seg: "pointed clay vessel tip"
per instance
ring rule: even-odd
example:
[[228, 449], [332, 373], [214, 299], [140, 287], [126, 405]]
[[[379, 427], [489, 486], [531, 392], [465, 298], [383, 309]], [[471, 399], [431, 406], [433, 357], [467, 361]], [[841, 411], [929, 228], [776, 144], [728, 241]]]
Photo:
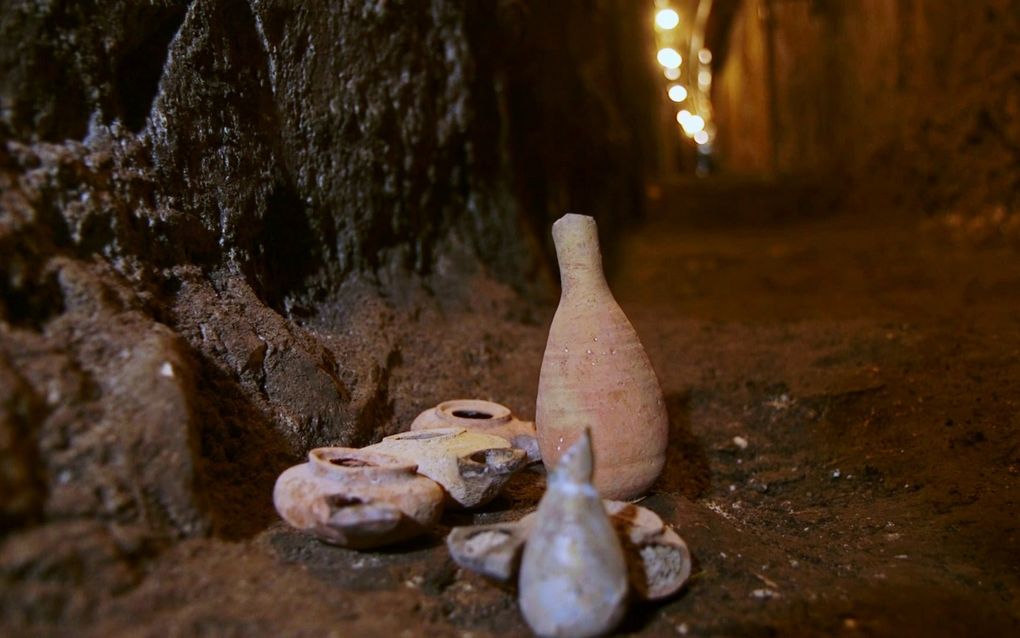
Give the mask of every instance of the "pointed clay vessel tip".
[[576, 482], [590, 482], [593, 469], [593, 461], [590, 430], [585, 428], [578, 439], [563, 455], [556, 466], [555, 471], [557, 476]]

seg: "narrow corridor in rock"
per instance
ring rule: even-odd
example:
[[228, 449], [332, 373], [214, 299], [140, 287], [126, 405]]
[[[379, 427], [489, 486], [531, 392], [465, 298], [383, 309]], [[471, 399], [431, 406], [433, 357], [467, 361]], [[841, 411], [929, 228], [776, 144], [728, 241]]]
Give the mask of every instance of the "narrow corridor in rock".
[[[0, 635], [528, 636], [547, 615], [572, 619], [578, 609], [605, 609], [598, 633], [636, 636], [1003, 636], [1020, 634], [1020, 550], [1016, 514], [1020, 480], [1020, 21], [1018, 0], [651, 0], [375, 1], [191, 0], [6, 3], [0, 17]], [[562, 569], [528, 568], [528, 587], [517, 587], [536, 507], [547, 492], [561, 499], [535, 546]], [[591, 437], [569, 472], [550, 471], [583, 431]], [[588, 552], [564, 557], [556, 548], [579, 539]], [[554, 600], [534, 594], [560, 576]], [[630, 502], [596, 501], [596, 490]]]

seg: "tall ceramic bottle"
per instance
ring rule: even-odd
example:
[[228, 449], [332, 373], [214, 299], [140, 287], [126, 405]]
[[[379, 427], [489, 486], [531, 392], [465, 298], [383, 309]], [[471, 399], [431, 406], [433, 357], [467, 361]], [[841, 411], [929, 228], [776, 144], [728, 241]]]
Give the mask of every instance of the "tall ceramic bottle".
[[652, 485], [663, 467], [668, 436], [668, 420], [659, 383], [635, 331], [614, 298], [604, 277], [595, 219], [570, 213], [555, 222], [552, 230], [561, 274], [562, 296], [550, 329], [541, 369], [536, 409], [536, 422], [543, 461], [550, 469], [587, 427], [592, 433], [595, 464], [593, 483], [604, 498], [626, 500], [640, 496]]

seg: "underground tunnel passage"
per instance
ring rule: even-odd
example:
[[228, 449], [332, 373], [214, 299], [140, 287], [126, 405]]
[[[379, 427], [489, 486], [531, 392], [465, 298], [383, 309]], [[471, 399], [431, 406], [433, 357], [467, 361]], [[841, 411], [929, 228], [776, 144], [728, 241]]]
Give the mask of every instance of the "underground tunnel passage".
[[0, 8], [0, 628], [8, 636], [570, 636], [1020, 636], [1020, 207], [1020, 4], [1015, 0], [556, 0], [306, 0], [10, 1]]

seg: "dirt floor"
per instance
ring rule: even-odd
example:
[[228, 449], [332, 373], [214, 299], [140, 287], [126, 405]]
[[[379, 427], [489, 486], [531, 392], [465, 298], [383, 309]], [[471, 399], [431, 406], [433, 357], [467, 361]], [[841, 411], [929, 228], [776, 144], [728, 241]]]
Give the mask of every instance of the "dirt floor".
[[[1017, 497], [1020, 486], [1020, 251], [1005, 241], [968, 242], [899, 214], [877, 225], [875, 210], [811, 220], [782, 214], [792, 199], [760, 200], [739, 187], [694, 195], [670, 188], [644, 225], [621, 240], [610, 283], [646, 346], [667, 399], [672, 425], [671, 451], [664, 473], [644, 505], [655, 510], [686, 539], [696, 560], [690, 584], [671, 601], [633, 606], [619, 633], [654, 636], [845, 636], [1020, 635], [1020, 556]], [[121, 586], [99, 596], [82, 593], [76, 626], [47, 627], [25, 617], [16, 624], [45, 633], [102, 636], [528, 636], [513, 594], [454, 566], [442, 540], [451, 525], [514, 519], [533, 509], [544, 477], [537, 468], [516, 477], [507, 493], [478, 514], [448, 514], [434, 536], [383, 551], [357, 552], [327, 546], [288, 529], [265, 508], [247, 515], [254, 523], [236, 537], [190, 540], [155, 551]], [[551, 306], [532, 308], [481, 278], [475, 290], [436, 292], [448, 302], [412, 307], [390, 383], [395, 431], [437, 401], [473, 395], [503, 402], [530, 419]], [[305, 327], [326, 341], [348, 320], [323, 311]]]

